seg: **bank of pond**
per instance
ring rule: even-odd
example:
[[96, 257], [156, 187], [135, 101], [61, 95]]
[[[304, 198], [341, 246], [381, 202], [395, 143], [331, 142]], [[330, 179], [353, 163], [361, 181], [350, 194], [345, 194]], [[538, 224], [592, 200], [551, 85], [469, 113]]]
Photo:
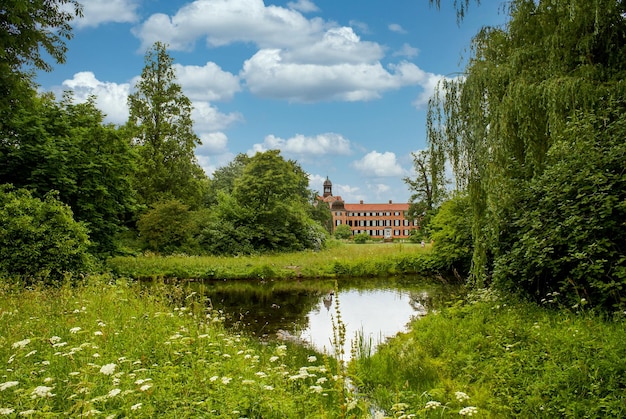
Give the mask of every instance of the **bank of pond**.
[[[518, 417], [624, 417], [626, 413], [626, 348], [624, 315], [609, 317], [585, 311], [584, 307], [561, 307], [557, 295], [543, 306], [512, 300], [487, 290], [468, 292], [461, 287], [422, 276], [308, 280], [304, 279], [194, 282], [165, 280], [139, 281], [99, 274], [79, 284], [22, 289], [3, 283], [0, 292], [0, 362], [4, 362], [0, 387], [0, 415], [44, 417], [227, 418], [369, 418], [474, 416], [487, 418]], [[375, 322], [394, 330], [378, 333], [367, 328]], [[321, 340], [313, 337], [318, 326], [325, 330]]]

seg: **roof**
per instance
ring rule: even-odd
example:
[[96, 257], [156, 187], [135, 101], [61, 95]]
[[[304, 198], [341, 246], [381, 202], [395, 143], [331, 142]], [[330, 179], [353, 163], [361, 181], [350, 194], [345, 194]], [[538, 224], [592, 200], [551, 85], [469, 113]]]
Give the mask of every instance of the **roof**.
[[346, 211], [357, 212], [370, 212], [377, 211], [375, 212], [386, 211], [408, 211], [410, 204], [408, 203], [374, 203], [370, 204], [362, 203], [364, 204], [345, 203], [344, 206]]

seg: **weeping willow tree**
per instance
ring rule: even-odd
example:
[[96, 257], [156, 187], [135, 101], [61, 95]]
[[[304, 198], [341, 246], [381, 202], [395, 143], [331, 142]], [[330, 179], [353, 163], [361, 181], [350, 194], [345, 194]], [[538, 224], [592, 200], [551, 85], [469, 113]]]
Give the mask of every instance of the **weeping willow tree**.
[[531, 208], [520, 208], [519, 195], [544, 173], [551, 148], [558, 142], [576, 141], [569, 127], [572, 121], [586, 115], [600, 115], [609, 103], [618, 119], [624, 116], [626, 85], [626, 3], [620, 0], [512, 0], [507, 4], [508, 22], [503, 27], [484, 27], [473, 39], [467, 67], [460, 78], [442, 80], [430, 101], [427, 119], [428, 142], [431, 148], [444, 154], [451, 163], [458, 189], [468, 194], [472, 205], [473, 258], [470, 278], [479, 286], [492, 274], [493, 260], [506, 251], [501, 240], [503, 233], [509, 229], [512, 215]]

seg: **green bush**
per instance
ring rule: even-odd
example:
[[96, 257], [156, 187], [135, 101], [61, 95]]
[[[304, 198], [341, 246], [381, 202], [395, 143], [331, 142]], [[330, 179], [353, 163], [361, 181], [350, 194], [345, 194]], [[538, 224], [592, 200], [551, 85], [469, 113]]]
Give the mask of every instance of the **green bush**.
[[355, 243], [363, 244], [367, 242], [371, 239], [370, 235], [366, 233], [361, 233], [354, 235], [353, 239]]
[[183, 252], [192, 250], [193, 246], [193, 242], [192, 238], [196, 228], [196, 224], [193, 215], [188, 206], [177, 200], [169, 200], [155, 203], [150, 210], [143, 214], [138, 220], [137, 225], [142, 242], [147, 249], [163, 253]]
[[433, 251], [433, 262], [440, 269], [448, 271], [457, 271], [462, 274], [469, 273], [472, 255], [472, 232], [471, 223], [472, 223], [470, 202], [468, 196], [456, 196], [445, 202], [441, 206], [438, 212], [433, 218], [430, 224], [431, 230], [431, 236], [434, 241]]
[[69, 272], [76, 275], [89, 272], [92, 267], [92, 259], [87, 251], [90, 245], [86, 226], [74, 220], [71, 208], [59, 201], [57, 192], [48, 193], [43, 200], [33, 197], [30, 192], [24, 189], [14, 189], [9, 185], [2, 185], [0, 189], [0, 275], [9, 278], [14, 278], [28, 284], [40, 281], [51, 283], [61, 281]]
[[350, 226], [346, 224], [341, 224], [335, 228], [334, 234], [335, 238], [340, 239], [348, 239], [350, 238], [352, 234]]

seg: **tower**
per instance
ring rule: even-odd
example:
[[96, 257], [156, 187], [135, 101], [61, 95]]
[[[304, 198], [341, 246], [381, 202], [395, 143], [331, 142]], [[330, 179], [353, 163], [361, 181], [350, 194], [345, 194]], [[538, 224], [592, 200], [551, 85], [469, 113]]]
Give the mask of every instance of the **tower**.
[[325, 198], [329, 196], [332, 196], [332, 184], [327, 175], [327, 177], [323, 184], [323, 198]]

